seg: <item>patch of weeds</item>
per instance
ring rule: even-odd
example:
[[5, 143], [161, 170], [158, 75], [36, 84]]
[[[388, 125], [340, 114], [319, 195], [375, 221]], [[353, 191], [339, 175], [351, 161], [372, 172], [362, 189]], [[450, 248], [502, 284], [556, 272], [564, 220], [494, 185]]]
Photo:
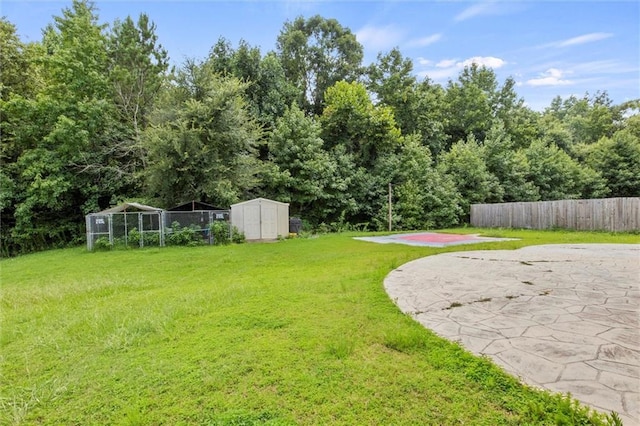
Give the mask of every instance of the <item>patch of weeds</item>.
[[353, 341], [345, 337], [337, 337], [332, 341], [328, 343], [327, 348], [327, 353], [332, 356], [338, 359], [345, 359], [353, 353], [355, 345]]
[[607, 425], [612, 426], [623, 426], [623, 423], [617, 412], [614, 411], [607, 415], [606, 422], [607, 420]]
[[388, 348], [399, 352], [408, 353], [415, 350], [419, 350], [426, 347], [426, 342], [423, 331], [422, 329], [408, 328], [404, 328], [400, 329], [390, 330], [384, 334], [383, 344]]
[[281, 329], [290, 325], [290, 321], [286, 319], [273, 316], [249, 315], [244, 316], [230, 317], [222, 319], [218, 323], [220, 326], [229, 328], [238, 327], [247, 330], [251, 329], [262, 330], [276, 330]]
[[510, 300], [511, 300], [516, 298], [520, 296], [509, 295], [505, 297]]
[[522, 281], [523, 284], [530, 285], [534, 285], [533, 282], [529, 281]]
[[94, 241], [93, 246], [93, 250], [96, 251], [104, 251], [109, 250], [113, 247], [108, 237], [99, 237]]
[[544, 290], [543, 292], [539, 293], [539, 296], [545, 296], [551, 293], [551, 290]]
[[512, 377], [504, 375], [493, 363], [486, 355], [479, 358], [477, 358], [468, 364], [464, 372], [466, 378], [481, 385], [483, 388], [488, 389], [497, 390], [501, 392], [508, 392], [518, 387], [517, 381]]
[[232, 233], [231, 240], [234, 244], [241, 244], [245, 242], [246, 240], [245, 235], [244, 233], [239, 231], [238, 227], [233, 226], [231, 230]]
[[390, 270], [395, 270], [400, 266], [401, 262], [396, 258], [391, 261], [389, 266], [390, 268]]
[[477, 300], [475, 302], [481, 303], [488, 302], [489, 302], [493, 299], [491, 298], [484, 298]]
[[554, 400], [556, 410], [554, 420], [557, 425], [603, 424], [602, 419], [604, 416], [592, 410], [588, 407], [581, 405], [577, 400], [573, 399], [570, 393], [566, 394], [557, 394], [550, 397]]
[[128, 407], [125, 412], [125, 417], [124, 424], [131, 426], [136, 426], [145, 424], [145, 416], [137, 409], [133, 407]]
[[463, 306], [463, 304], [459, 302], [453, 302], [446, 308], [445, 309], [447, 310]]
[[269, 412], [256, 413], [245, 410], [233, 410], [220, 415], [219, 417], [215, 418], [205, 424], [212, 426], [244, 426], [267, 425], [281, 425], [288, 424], [278, 419], [278, 416]]
[[532, 266], [533, 266], [533, 264], [529, 262], [523, 261], [518, 262], [523, 265]]
[[483, 232], [479, 234], [479, 235], [483, 237], [496, 238], [505, 238], [505, 234], [502, 232], [502, 228], [497, 229], [499, 230], [492, 230]]

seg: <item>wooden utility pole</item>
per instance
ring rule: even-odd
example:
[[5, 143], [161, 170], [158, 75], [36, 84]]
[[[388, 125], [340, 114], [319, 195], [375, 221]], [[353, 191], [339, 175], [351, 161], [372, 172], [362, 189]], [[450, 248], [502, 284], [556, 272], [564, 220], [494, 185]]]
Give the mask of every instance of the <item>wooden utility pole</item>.
[[390, 182], [388, 185], [388, 230], [392, 232], [392, 185]]

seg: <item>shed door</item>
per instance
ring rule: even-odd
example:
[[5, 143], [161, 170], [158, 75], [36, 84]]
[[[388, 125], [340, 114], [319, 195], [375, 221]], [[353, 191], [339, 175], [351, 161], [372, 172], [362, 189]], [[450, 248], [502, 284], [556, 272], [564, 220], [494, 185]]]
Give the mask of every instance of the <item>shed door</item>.
[[277, 218], [277, 206], [273, 204], [269, 203], [261, 203], [262, 235], [262, 239], [275, 239], [278, 237]]
[[259, 204], [248, 204], [243, 207], [244, 213], [244, 230], [245, 238], [249, 240], [254, 240], [261, 239], [260, 222], [261, 210]]

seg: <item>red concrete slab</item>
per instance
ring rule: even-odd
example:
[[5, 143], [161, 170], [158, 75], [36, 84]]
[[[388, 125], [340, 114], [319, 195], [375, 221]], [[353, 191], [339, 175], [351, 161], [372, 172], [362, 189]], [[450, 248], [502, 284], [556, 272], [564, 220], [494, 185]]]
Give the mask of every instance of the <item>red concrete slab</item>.
[[421, 246], [442, 247], [450, 245], [458, 245], [510, 240], [505, 238], [498, 238], [482, 237], [478, 235], [470, 234], [455, 234], [427, 232], [420, 233], [394, 234], [384, 236], [366, 237], [356, 237], [356, 239], [384, 244], [389, 243], [394, 243]]

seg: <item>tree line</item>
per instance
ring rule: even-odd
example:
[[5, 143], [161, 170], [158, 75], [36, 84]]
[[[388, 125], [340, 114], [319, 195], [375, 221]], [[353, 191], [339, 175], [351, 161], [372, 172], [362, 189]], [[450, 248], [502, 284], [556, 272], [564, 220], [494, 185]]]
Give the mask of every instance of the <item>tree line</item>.
[[444, 86], [415, 76], [412, 61], [396, 49], [380, 53], [372, 65], [363, 66], [363, 49], [352, 32], [335, 20], [317, 16], [285, 22], [273, 50], [265, 53], [242, 40], [236, 45], [221, 37], [204, 59], [193, 58], [174, 69], [156, 34], [156, 26], [147, 15], [100, 24], [97, 8], [88, 0], [75, 0], [43, 30], [42, 41], [26, 43], [19, 39], [14, 25], [5, 18], [0, 19], [0, 62], [2, 66], [0, 105], [1, 157], [0, 194], [2, 254], [7, 255], [79, 243], [84, 239], [84, 215], [129, 199], [166, 207], [194, 199], [223, 207], [258, 195], [290, 203], [291, 214], [300, 216], [311, 226], [339, 229], [356, 225], [373, 229], [386, 228], [388, 191], [391, 183], [394, 229], [421, 229], [452, 226], [467, 221], [471, 203], [633, 196], [640, 196], [640, 100], [614, 105], [605, 92], [579, 97], [555, 98], [543, 112], [532, 111], [516, 93], [512, 77], [500, 83], [491, 68], [469, 65]]

